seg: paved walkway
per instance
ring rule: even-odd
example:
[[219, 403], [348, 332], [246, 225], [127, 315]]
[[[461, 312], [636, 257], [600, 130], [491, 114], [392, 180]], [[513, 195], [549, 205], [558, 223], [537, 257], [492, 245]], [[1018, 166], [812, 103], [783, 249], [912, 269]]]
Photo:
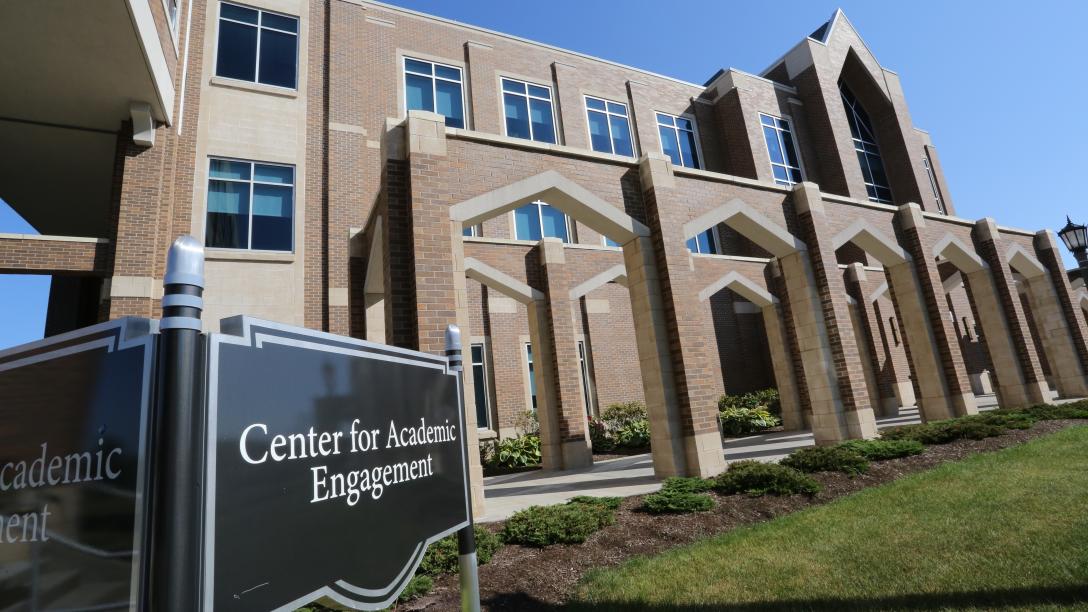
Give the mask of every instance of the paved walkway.
[[[606, 496], [629, 496], [649, 493], [660, 489], [660, 481], [655, 478], [650, 454], [642, 454], [629, 457], [600, 461], [587, 468], [565, 471], [545, 471], [541, 470], [484, 478], [487, 514], [479, 522], [490, 522], [505, 519], [515, 512], [530, 506], [562, 503], [577, 495]], [[799, 448], [815, 445], [811, 431], [789, 431], [763, 434], [724, 440], [726, 462], [750, 459], [768, 462], [779, 460]], [[917, 407], [901, 408], [898, 416], [877, 418], [877, 424], [879, 429], [920, 422]], [[985, 410], [997, 408], [995, 396], [977, 396], [979, 408]]]

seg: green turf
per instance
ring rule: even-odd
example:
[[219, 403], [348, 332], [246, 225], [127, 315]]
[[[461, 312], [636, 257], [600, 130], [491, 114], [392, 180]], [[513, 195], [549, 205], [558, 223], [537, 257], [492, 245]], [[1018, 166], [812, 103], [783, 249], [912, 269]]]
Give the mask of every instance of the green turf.
[[1088, 427], [1074, 427], [1001, 452], [982, 454], [849, 496], [832, 503], [745, 528], [652, 557], [635, 559], [617, 568], [592, 572], [581, 583], [573, 608], [628, 610], [983, 609], [1088, 609]]

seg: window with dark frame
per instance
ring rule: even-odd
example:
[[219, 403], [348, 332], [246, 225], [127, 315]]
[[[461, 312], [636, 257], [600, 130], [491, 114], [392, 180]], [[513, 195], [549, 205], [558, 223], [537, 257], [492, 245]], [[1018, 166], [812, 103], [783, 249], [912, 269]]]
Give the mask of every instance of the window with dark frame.
[[209, 170], [205, 243], [207, 247], [247, 250], [280, 251], [293, 251], [293, 222], [294, 166], [217, 158], [210, 158]]
[[941, 197], [940, 192], [929, 158], [928, 153], [923, 153], [923, 164], [940, 214], [948, 215], [942, 198]]
[[794, 137], [789, 120], [760, 113], [759, 117], [762, 128], [775, 182], [779, 185], [786, 186], [791, 186], [803, 181], [803, 174], [799, 157], [796, 150]]
[[855, 149], [864, 180], [869, 200], [880, 203], [892, 203], [892, 195], [888, 178], [884, 167], [872, 124], [867, 113], [850, 90], [840, 82], [839, 89], [846, 113]]
[[298, 18], [224, 2], [220, 3], [218, 40], [216, 62], [216, 76], [292, 89], [297, 88], [298, 40]]
[[527, 362], [527, 366], [529, 390], [531, 401], [531, 408], [534, 413], [537, 411], [537, 397], [535, 381], [535, 372], [532, 347], [531, 343], [525, 343], [525, 351]]
[[669, 157], [674, 165], [699, 169], [700, 161], [694, 123], [691, 119], [684, 117], [657, 112], [656, 117], [663, 153]]

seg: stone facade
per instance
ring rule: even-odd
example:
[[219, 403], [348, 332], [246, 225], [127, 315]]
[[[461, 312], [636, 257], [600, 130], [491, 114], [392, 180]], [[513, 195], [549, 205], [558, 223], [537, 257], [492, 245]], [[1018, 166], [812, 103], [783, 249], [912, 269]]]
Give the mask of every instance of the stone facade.
[[[208, 249], [206, 327], [215, 331], [219, 318], [241, 313], [440, 354], [447, 324], [462, 326], [467, 347], [481, 347], [486, 422], [477, 423], [473, 377], [465, 377], [471, 440], [517, 435], [524, 414], [536, 404], [546, 468], [574, 468], [591, 463], [588, 422], [612, 403], [642, 400], [647, 406], [657, 475], [712, 475], [724, 469], [716, 404], [720, 395], [777, 386], [787, 428], [812, 428], [819, 444], [876, 436], [875, 418], [917, 403], [926, 419], [974, 413], [977, 394], [995, 393], [1006, 407], [1088, 393], [1088, 299], [1068, 282], [1053, 236], [958, 218], [930, 135], [914, 127], [896, 74], [882, 67], [841, 12], [760, 75], [724, 70], [700, 85], [365, 0], [247, 0], [244, 4], [298, 18], [298, 86], [280, 89], [215, 76], [220, 0], [185, 0], [178, 29], [173, 123], [159, 125], [151, 148], [133, 143], [130, 126], [119, 126], [108, 235], [85, 240], [0, 235], [0, 272], [34, 271], [101, 279], [99, 294], [81, 284], [73, 304], [94, 318], [158, 314], [165, 247], [176, 234], [205, 235], [210, 156], [291, 165], [294, 171], [293, 249], [284, 252]], [[407, 108], [404, 58], [432, 61], [460, 70], [464, 127], [449, 127], [443, 115]], [[555, 144], [507, 136], [501, 83], [504, 76], [551, 89]], [[892, 194], [874, 202], [859, 163], [839, 87], [846, 86], [868, 113]], [[586, 95], [626, 105], [633, 155], [592, 151]], [[567, 239], [519, 240], [514, 210], [540, 200], [566, 215]], [[697, 167], [686, 167], [664, 154], [657, 112], [688, 118], [695, 124]], [[763, 123], [766, 116], [787, 120], [801, 174], [788, 182], [777, 181]], [[713, 238], [713, 253], [692, 253], [688, 242], [708, 231]], [[478, 457], [472, 452], [476, 508], [483, 508]]]

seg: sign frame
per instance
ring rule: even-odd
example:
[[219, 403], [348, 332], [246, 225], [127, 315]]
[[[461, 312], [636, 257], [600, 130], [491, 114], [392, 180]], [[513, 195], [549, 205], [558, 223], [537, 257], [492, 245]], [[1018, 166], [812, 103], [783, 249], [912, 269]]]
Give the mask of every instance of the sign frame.
[[[327, 598], [340, 604], [362, 610], [378, 610], [386, 608], [395, 601], [417, 569], [429, 545], [472, 525], [471, 488], [465, 431], [465, 412], [460, 368], [454, 368], [450, 358], [356, 339], [260, 319], [245, 314], [220, 320], [220, 333], [206, 334], [206, 416], [203, 514], [205, 518], [202, 539], [201, 575], [203, 580], [201, 605], [203, 610], [213, 610], [215, 595], [216, 482], [218, 421], [218, 390], [219, 353], [221, 345], [239, 345], [260, 349], [267, 343], [395, 363], [408, 364], [440, 370], [445, 375], [454, 377], [457, 391], [457, 421], [462, 435], [458, 444], [464, 477], [464, 519], [453, 526], [418, 543], [415, 550], [397, 576], [382, 589], [366, 589], [340, 579], [274, 609], [289, 612], [318, 599]], [[363, 596], [368, 600], [353, 599], [352, 594]]]
[[[151, 412], [156, 392], [154, 375], [158, 358], [158, 321], [144, 318], [124, 317], [49, 337], [45, 339], [0, 350], [0, 372], [8, 372], [23, 367], [84, 352], [104, 349], [108, 354], [141, 347], [145, 350], [141, 375], [137, 469], [135, 488], [131, 573], [129, 597], [129, 611], [142, 609], [144, 596], [148, 587], [146, 571], [150, 520], [150, 457], [149, 453]], [[10, 359], [23, 353], [32, 353], [20, 359]]]

